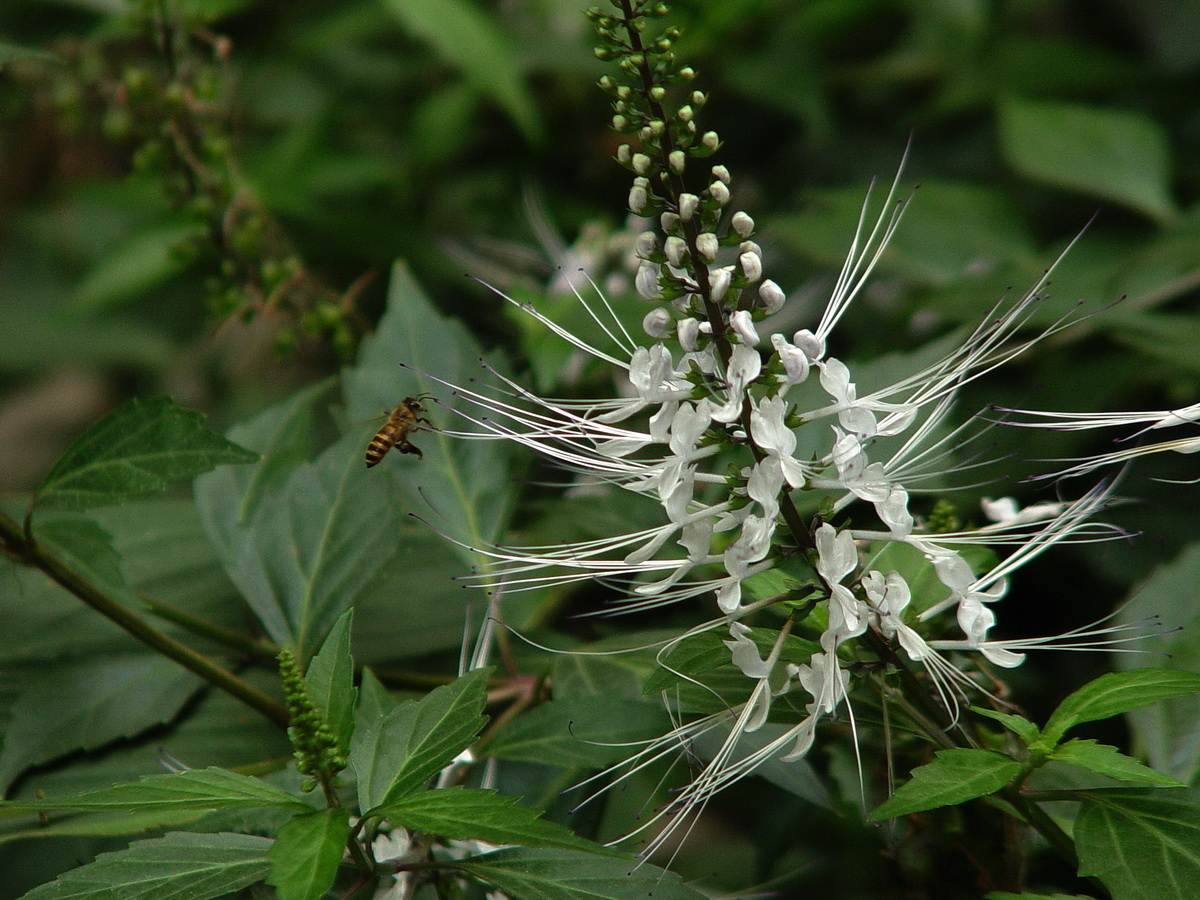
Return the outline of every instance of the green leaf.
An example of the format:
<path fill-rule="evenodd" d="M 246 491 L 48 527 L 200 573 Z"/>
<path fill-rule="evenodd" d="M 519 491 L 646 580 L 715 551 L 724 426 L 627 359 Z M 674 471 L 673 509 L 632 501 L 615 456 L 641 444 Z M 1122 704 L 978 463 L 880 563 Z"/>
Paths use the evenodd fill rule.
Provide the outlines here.
<path fill-rule="evenodd" d="M 348 749 L 354 725 L 354 709 L 358 691 L 354 686 L 354 665 L 351 653 L 351 626 L 353 615 L 352 608 L 341 616 L 311 663 L 305 675 L 305 682 L 309 695 L 332 730 L 343 753 Z"/>
<path fill-rule="evenodd" d="M 1073 832 L 1080 862 L 1079 875 L 1099 878 L 1112 894 L 1113 900 L 1183 900 L 1200 896 L 1200 791 L 1178 789 L 1116 789 L 1084 792 L 1082 805 Z"/>
<path fill-rule="evenodd" d="M 419 700 L 393 701 L 375 679 L 364 675 L 349 762 L 356 775 L 360 807 L 366 815 L 377 807 L 392 804 L 420 788 L 435 774 L 447 765 L 476 738 L 487 720 L 483 715 L 489 669 L 471 671 L 453 683 L 437 688 Z"/>
<path fill-rule="evenodd" d="M 1083 895 L 1069 895 L 1058 893 L 1053 894 L 997 892 L 993 891 L 984 895 L 984 900 L 1093 900 Z"/>
<path fill-rule="evenodd" d="M 495 100 L 508 114 L 532 143 L 541 140 L 541 127 L 532 97 L 524 83 L 511 49 L 513 40 L 499 28 L 495 21 L 466 0 L 385 0 L 385 5 L 412 36 L 429 44 L 443 59 L 460 69 L 477 91 Z"/>
<path fill-rule="evenodd" d="M 1058 747 L 1051 753 L 1051 758 L 1110 777 L 1125 781 L 1155 786 L 1183 786 L 1181 782 L 1155 771 L 1137 760 L 1123 754 L 1115 747 L 1099 743 L 1093 740 L 1072 739 Z"/>
<path fill-rule="evenodd" d="M 183 242 L 197 235 L 196 224 L 157 224 L 149 229 L 136 232 L 117 245 L 108 249 L 93 268 L 83 278 L 74 292 L 74 305 L 81 313 L 100 312 L 145 293 L 183 270 L 187 265 L 173 250 Z"/>
<path fill-rule="evenodd" d="M 259 779 L 216 767 L 143 777 L 138 781 L 64 798 L 34 798 L 16 801 L 0 801 L 2 808 L 37 811 L 68 809 L 86 811 L 123 810 L 127 811 L 160 809 L 197 810 L 239 809 L 278 806 L 308 811 L 312 807 L 296 797 Z"/>
<path fill-rule="evenodd" d="M 437 510 L 436 529 L 472 548 L 496 542 L 514 501 L 514 448 L 509 441 L 463 441 L 441 434 L 439 427 L 461 427 L 452 411 L 460 405 L 475 416 L 481 411 L 453 393 L 443 381 L 485 392 L 502 384 L 489 369 L 504 372 L 502 361 L 489 358 L 461 323 L 444 317 L 417 284 L 407 266 L 398 263 L 392 268 L 387 311 L 371 340 L 363 342 L 357 365 L 342 375 L 346 408 L 352 422 L 377 421 L 380 413 L 397 405 L 405 396 L 431 395 L 436 405 L 430 405 L 431 430 L 418 436 L 424 459 L 386 459 L 370 473 L 375 491 L 385 479 L 394 485 L 402 510 Z M 362 454 L 372 434 L 360 428 L 356 431 L 360 444 L 355 465 L 363 468 Z M 472 551 L 464 550 L 463 559 L 472 566 L 480 560 Z"/>
<path fill-rule="evenodd" d="M 11 711 L 12 718 L 6 729 L 4 746 L 0 754 L 0 787 L 7 787 L 25 768 L 59 758 L 80 749 L 91 750 L 120 738 L 129 737 L 173 719 L 202 683 L 199 678 L 171 661 L 158 656 L 143 654 L 120 657 L 100 657 L 46 669 L 21 692 Z"/>
<path fill-rule="evenodd" d="M 1115 659 L 1121 669 L 1131 668 L 1146 659 L 1157 660 L 1161 668 L 1178 671 L 1200 671 L 1200 604 L 1195 602 L 1195 586 L 1200 583 L 1200 543 L 1194 543 L 1184 549 L 1175 560 L 1160 566 L 1149 579 L 1133 588 L 1127 601 L 1117 615 L 1122 624 L 1144 623 L 1149 615 L 1160 614 L 1165 623 L 1179 628 L 1162 629 L 1140 640 L 1135 647 L 1147 654 L 1120 654 Z M 1138 755 L 1145 755 L 1153 768 L 1172 775 L 1185 783 L 1194 783 L 1200 772 L 1200 729 L 1194 726 L 1200 719 L 1200 695 L 1191 695 L 1132 710 L 1128 715 Z"/>
<path fill-rule="evenodd" d="M 376 814 L 412 830 L 453 840 L 480 840 L 496 845 L 511 844 L 533 847 L 573 849 L 594 853 L 609 854 L 614 852 L 577 836 L 564 826 L 542 819 L 539 811 L 519 803 L 515 798 L 499 795 L 495 791 L 452 787 L 412 794 L 376 810 Z"/>
<path fill-rule="evenodd" d="M 565 850 L 535 849 L 505 849 L 455 862 L 455 867 L 495 887 L 517 900 L 664 900 L 701 900 L 706 896 L 682 883 L 678 875 L 651 865 Z"/>
<path fill-rule="evenodd" d="M 972 712 L 999 722 L 1012 732 L 1021 738 L 1028 747 L 1040 738 L 1040 731 L 1036 725 L 1023 717 L 1018 715 L 1002 713 L 996 711 L 978 707 L 971 707 Z"/>
<path fill-rule="evenodd" d="M 21 900 L 209 900 L 239 890 L 261 880 L 270 869 L 267 853 L 272 842 L 268 838 L 230 833 L 203 834 L 173 833 L 158 839 L 138 842 L 119 852 L 101 854 L 94 862 L 63 874 L 56 881 L 36 888 L 25 895 Z"/>
<path fill-rule="evenodd" d="M 1122 110 L 1016 99 L 1000 104 L 999 123 L 1002 150 L 1014 169 L 1032 179 L 1120 203 L 1162 222 L 1172 219 L 1177 213 L 1170 193 L 1170 148 L 1160 125 L 1142 114 Z"/>
<path fill-rule="evenodd" d="M 227 463 L 243 463 L 255 460 L 257 455 L 230 442 L 202 425 L 202 414 L 176 406 L 168 397 L 142 401 L 134 398 L 101 419 L 71 445 L 53 467 L 38 491 L 35 502 L 39 509 L 80 509 L 111 504 L 133 497 L 162 491 L 170 481 L 185 479 Z"/>
<path fill-rule="evenodd" d="M 266 855 L 271 864 L 271 872 L 265 883 L 276 887 L 279 900 L 319 900 L 332 885 L 344 852 L 349 832 L 349 811 L 344 808 L 330 808 L 296 816 L 278 829 L 275 843 Z"/>
<path fill-rule="evenodd" d="M 874 810 L 869 817 L 872 821 L 880 821 L 934 808 L 961 803 L 971 799 L 995 793 L 1011 781 L 1022 769 L 1021 763 L 1002 754 L 987 750 L 967 749 L 951 749 L 937 752 L 934 761 L 912 771 L 910 781 L 900 786 L 890 798 Z"/>
<path fill-rule="evenodd" d="M 0 66 L 15 60 L 26 59 L 39 59 L 45 61 L 59 61 L 60 57 L 46 50 L 19 45 L 8 41 L 0 40 Z"/>
<path fill-rule="evenodd" d="M 1200 691 L 1200 673 L 1145 668 L 1103 675 L 1083 686 L 1063 700 L 1043 730 L 1043 739 L 1051 745 L 1057 744 L 1067 730 L 1081 723 L 1104 719 L 1171 698 L 1187 696 Z"/>

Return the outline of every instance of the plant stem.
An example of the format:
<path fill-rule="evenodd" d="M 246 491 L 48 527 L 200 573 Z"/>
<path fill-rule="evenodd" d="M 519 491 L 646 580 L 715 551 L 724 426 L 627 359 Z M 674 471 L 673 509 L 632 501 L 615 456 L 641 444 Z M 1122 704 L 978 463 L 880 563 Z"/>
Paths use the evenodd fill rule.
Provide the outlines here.
<path fill-rule="evenodd" d="M 286 731 L 288 724 L 288 713 L 285 707 L 262 691 L 239 678 L 207 657 L 151 625 L 111 595 L 70 567 L 23 532 L 21 526 L 0 510 L 0 544 L 7 553 L 20 562 L 43 572 L 65 589 L 139 641 L 259 712 L 270 721 Z"/>

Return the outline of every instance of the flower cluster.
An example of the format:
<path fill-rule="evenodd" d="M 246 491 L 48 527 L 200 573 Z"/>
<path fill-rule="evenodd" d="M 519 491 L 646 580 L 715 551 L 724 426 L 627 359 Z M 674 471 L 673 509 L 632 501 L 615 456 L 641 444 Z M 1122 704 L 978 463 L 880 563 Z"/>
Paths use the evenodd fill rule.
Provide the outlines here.
<path fill-rule="evenodd" d="M 650 304 L 639 340 L 625 330 L 600 290 L 594 303 L 577 294 L 613 343 L 607 350 L 566 331 L 528 306 L 522 307 L 566 341 L 624 371 L 628 387 L 620 396 L 596 401 L 547 400 L 507 380 L 502 394 L 456 386 L 457 395 L 480 409 L 458 436 L 526 444 L 586 482 L 600 482 L 652 498 L 664 515 L 656 527 L 591 541 L 542 547 L 474 549 L 489 559 L 479 577 L 510 592 L 597 578 L 626 588 L 618 610 L 634 611 L 699 597 L 715 597 L 715 617 L 663 646 L 659 659 L 670 668 L 673 651 L 702 632 L 721 628 L 731 664 L 746 677 L 747 691 L 710 715 L 684 721 L 629 760 L 634 769 L 711 733 L 722 736 L 706 767 L 661 815 L 701 808 L 711 795 L 770 758 L 796 759 L 808 752 L 819 723 L 847 703 L 861 662 L 882 663 L 925 687 L 927 720 L 942 729 L 957 716 L 959 695 L 977 685 L 960 657 L 972 651 L 998 667 L 1016 666 L 1037 645 L 1086 646 L 1102 643 L 1107 629 L 1083 629 L 1055 639 L 1009 642 L 993 639 L 994 605 L 1005 595 L 1011 573 L 1056 543 L 1107 539 L 1121 532 L 1090 519 L 1108 503 L 1109 489 L 1100 484 L 1073 501 L 1040 504 L 1022 510 L 1009 500 L 987 503 L 988 526 L 967 529 L 937 512 L 921 517 L 912 497 L 925 490 L 947 490 L 947 476 L 981 464 L 962 449 L 988 422 L 948 425 L 957 390 L 1070 324 L 1070 316 L 1028 335 L 1026 327 L 1043 298 L 1044 279 L 1022 296 L 1001 302 L 971 334 L 926 366 L 886 386 L 860 391 L 851 368 L 829 350 L 836 327 L 878 262 L 907 205 L 894 180 L 875 218 L 869 192 L 849 253 L 818 323 L 790 334 L 770 331 L 787 295 L 765 272 L 753 219 L 735 205 L 730 172 L 701 162 L 720 146 L 719 136 L 696 125 L 706 95 L 689 87 L 695 72 L 674 66 L 671 28 L 652 41 L 645 36 L 647 21 L 663 12 L 662 4 L 613 0 L 614 12 L 591 11 L 603 43 L 596 55 L 616 62 L 624 77 L 603 77 L 599 85 L 613 98 L 613 128 L 630 139 L 617 150 L 617 160 L 635 175 L 627 206 L 649 226 L 634 239 L 636 292 Z M 795 721 L 747 749 L 744 738 L 762 729 L 773 707 L 785 696 Z M 979 549 L 988 546 L 1009 548 L 1004 558 Z M 668 113 L 668 97 L 682 97 Z"/>

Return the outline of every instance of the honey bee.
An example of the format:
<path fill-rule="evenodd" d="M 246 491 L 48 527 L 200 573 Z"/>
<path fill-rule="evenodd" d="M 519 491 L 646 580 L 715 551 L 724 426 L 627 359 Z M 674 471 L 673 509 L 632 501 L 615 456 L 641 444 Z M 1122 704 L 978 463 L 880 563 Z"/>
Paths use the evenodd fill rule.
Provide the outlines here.
<path fill-rule="evenodd" d="M 408 397 L 389 413 L 387 420 L 370 442 L 365 454 L 365 463 L 368 468 L 377 465 L 391 448 L 395 447 L 399 452 L 415 454 L 419 459 L 423 457 L 421 451 L 407 439 L 412 433 L 421 429 L 421 424 L 432 425 L 423 415 L 425 408 L 421 402 L 422 397 Z"/>

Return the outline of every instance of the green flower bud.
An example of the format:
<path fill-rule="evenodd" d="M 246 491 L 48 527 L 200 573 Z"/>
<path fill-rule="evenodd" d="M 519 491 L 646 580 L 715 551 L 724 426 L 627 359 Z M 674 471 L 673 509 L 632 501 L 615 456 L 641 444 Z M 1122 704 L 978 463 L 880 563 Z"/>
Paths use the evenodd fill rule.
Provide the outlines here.
<path fill-rule="evenodd" d="M 649 90 L 649 98 L 655 102 L 662 102 L 666 95 L 665 89 L 660 85 L 656 85 Z"/>
<path fill-rule="evenodd" d="M 676 174 L 684 174 L 686 163 L 686 154 L 681 150 L 674 150 L 669 155 L 669 165 L 672 172 Z"/>
<path fill-rule="evenodd" d="M 632 159 L 632 166 L 634 171 L 639 175 L 645 175 L 649 173 L 651 168 L 652 162 L 651 158 L 647 155 L 643 153 L 634 153 Z"/>
<path fill-rule="evenodd" d="M 684 122 L 692 122 L 694 115 L 694 111 L 690 105 L 685 105 L 678 110 L 676 114 L 679 119 Z"/>

